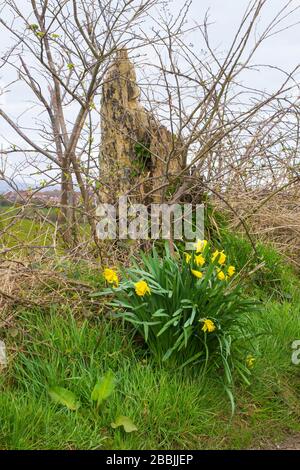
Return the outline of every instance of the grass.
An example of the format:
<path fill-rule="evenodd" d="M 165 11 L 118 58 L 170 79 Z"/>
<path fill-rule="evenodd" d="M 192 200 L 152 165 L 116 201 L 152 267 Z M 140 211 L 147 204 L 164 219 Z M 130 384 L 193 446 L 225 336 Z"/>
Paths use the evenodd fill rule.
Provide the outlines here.
<path fill-rule="evenodd" d="M 23 258 L 28 257 L 32 254 L 32 247 L 40 247 L 48 250 L 49 256 L 54 256 L 54 254 L 62 257 L 65 253 L 59 231 L 56 226 L 58 215 L 57 209 L 51 208 L 40 208 L 16 206 L 4 207 L 0 207 L 0 232 L 2 231 L 0 242 L 0 248 L 14 248 L 14 252 Z M 85 223 L 77 224 L 77 235 L 80 240 L 91 240 L 91 231 L 89 226 Z"/>
<path fill-rule="evenodd" d="M 5 229 L 10 224 L 12 224 L 9 230 L 1 235 L 0 247 L 9 248 L 22 245 L 29 246 L 19 250 L 21 255 L 26 256 L 30 251 L 30 246 L 49 246 L 53 245 L 53 238 L 55 230 L 53 226 L 45 221 L 34 216 L 34 212 L 27 210 L 27 212 L 22 211 L 22 208 L 18 207 L 14 207 L 6 208 L 0 207 L 0 231 Z M 49 216 L 44 210 L 45 216 Z"/>
<path fill-rule="evenodd" d="M 230 416 L 230 406 L 217 376 L 205 381 L 195 373 L 170 370 L 158 367 L 118 321 L 98 317 L 90 320 L 75 319 L 67 306 L 47 313 L 40 310 L 21 310 L 16 319 L 16 330 L 6 332 L 5 340 L 10 355 L 10 366 L 0 376 L 0 406 L 1 412 L 0 449 L 164 449 L 245 448 L 258 445 L 262 442 L 280 440 L 288 432 L 300 431 L 299 379 L 300 367 L 291 365 L 291 342 L 300 338 L 300 307 L 289 303 L 268 302 L 264 313 L 253 317 L 253 328 L 259 333 L 254 342 L 256 360 L 250 386 L 237 384 L 237 410 L 232 420 Z M 90 395 L 95 381 L 110 368 L 117 378 L 117 385 L 113 394 L 97 413 L 90 400 Z M 54 385 L 61 386 L 73 391 L 81 402 L 80 408 L 74 412 L 52 402 L 47 390 Z M 129 434 L 120 429 L 113 430 L 110 425 L 118 415 L 129 416 L 139 430 Z"/>

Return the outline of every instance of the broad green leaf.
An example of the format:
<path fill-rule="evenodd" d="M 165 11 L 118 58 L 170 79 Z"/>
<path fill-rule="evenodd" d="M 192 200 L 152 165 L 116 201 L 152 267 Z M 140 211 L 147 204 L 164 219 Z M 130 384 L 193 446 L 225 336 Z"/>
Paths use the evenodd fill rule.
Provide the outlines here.
<path fill-rule="evenodd" d="M 92 400 L 97 402 L 97 407 L 99 407 L 112 393 L 114 389 L 115 385 L 115 377 L 112 371 L 110 369 L 96 384 L 92 392 L 91 397 Z"/>
<path fill-rule="evenodd" d="M 77 410 L 81 404 L 74 393 L 62 387 L 55 386 L 48 390 L 48 392 L 53 401 L 60 404 L 65 406 L 69 409 L 73 411 Z"/>
<path fill-rule="evenodd" d="M 179 368 L 179 370 L 183 368 L 190 363 L 194 362 L 197 359 L 202 355 L 204 354 L 202 350 L 201 352 L 197 353 L 186 361 L 186 362 L 182 364 Z"/>
<path fill-rule="evenodd" d="M 165 311 L 163 308 L 161 308 L 159 309 L 152 314 L 152 317 L 169 317 L 169 316 Z"/>
<path fill-rule="evenodd" d="M 168 360 L 171 355 L 174 351 L 174 348 L 169 348 L 165 354 L 164 355 L 162 360 L 164 361 Z"/>
<path fill-rule="evenodd" d="M 148 322 L 144 322 L 143 324 L 144 328 L 144 334 L 145 340 L 147 343 L 148 338 L 149 326 L 147 323 Z"/>
<path fill-rule="evenodd" d="M 225 386 L 224 386 L 226 393 L 227 394 L 230 401 L 231 407 L 231 416 L 233 416 L 235 412 L 235 403 L 234 396 L 232 392 L 229 387 Z"/>
<path fill-rule="evenodd" d="M 123 416 L 118 416 L 115 420 L 115 422 L 112 422 L 111 425 L 112 428 L 115 429 L 119 427 L 123 426 L 124 429 L 126 433 L 130 433 L 134 431 L 137 431 L 138 429 L 129 417 Z"/>
<path fill-rule="evenodd" d="M 183 310 L 181 309 L 183 308 L 180 308 L 174 312 L 172 316 L 174 317 L 180 314 L 180 312 L 181 314 Z"/>

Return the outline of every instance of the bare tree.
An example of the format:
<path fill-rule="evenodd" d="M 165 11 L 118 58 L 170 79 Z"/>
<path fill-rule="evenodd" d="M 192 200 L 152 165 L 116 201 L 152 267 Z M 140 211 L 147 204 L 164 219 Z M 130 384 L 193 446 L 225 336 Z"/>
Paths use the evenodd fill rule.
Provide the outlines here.
<path fill-rule="evenodd" d="M 71 0 L 59 2 L 48 0 L 30 1 L 21 9 L 14 0 L 8 0 L 2 4 L 0 23 L 12 36 L 11 44 L 3 57 L 2 70 L 13 68 L 18 79 L 28 87 L 37 113 L 34 129 L 28 129 L 25 119 L 15 120 L 1 108 L 0 116 L 27 145 L 14 145 L 2 152 L 8 156 L 23 152 L 31 167 L 45 174 L 47 184 L 61 183 L 62 233 L 66 241 L 76 240 L 76 235 L 70 232 L 75 209 L 82 216 L 86 216 L 95 234 L 94 201 L 99 191 L 100 98 L 109 66 L 118 50 L 126 48 L 137 67 L 140 87 L 142 91 L 141 103 L 160 125 L 164 125 L 170 132 L 172 143 L 164 154 L 158 155 L 150 148 L 151 157 L 164 161 L 164 170 L 161 175 L 153 177 L 143 170 L 138 176 L 134 189 L 147 179 L 146 201 L 158 191 L 162 191 L 164 200 L 172 203 L 188 196 L 193 198 L 205 191 L 222 201 L 231 210 L 236 211 L 231 203 L 232 195 L 260 188 L 276 191 L 298 180 L 299 117 L 298 108 L 299 84 L 297 78 L 298 67 L 290 71 L 274 68 L 274 73 L 282 76 L 281 83 L 269 92 L 247 84 L 243 80 L 245 72 L 270 68 L 270 64 L 260 65 L 255 63 L 255 53 L 263 43 L 297 23 L 294 19 L 299 11 L 299 5 L 292 0 L 284 2 L 281 8 L 263 29 L 259 30 L 259 22 L 270 0 L 251 0 L 226 52 L 216 50 L 212 45 L 208 15 L 200 25 L 189 20 L 190 1 L 183 2 L 182 7 L 175 16 L 168 9 L 168 2 L 157 0 Z M 181 155 L 187 156 L 186 163 L 179 172 L 174 173 L 170 162 Z M 247 214 L 238 215 L 239 222 L 247 232 Z M 80 189 L 81 201 L 75 202 L 74 196 L 76 186 Z M 191 44 L 191 31 L 195 44 Z M 107 190 L 114 192 L 113 186 Z"/>
<path fill-rule="evenodd" d="M 89 190 L 91 177 L 98 175 L 94 167 L 96 160 L 91 163 L 91 159 L 99 142 L 99 110 L 95 104 L 110 59 L 116 50 L 129 44 L 135 49 L 144 46 L 153 41 L 152 37 L 138 34 L 138 30 L 149 10 L 160 3 L 154 0 L 98 1 L 94 0 L 80 1 L 76 0 L 58 2 L 49 0 L 22 3 L 10 0 L 2 4 L 0 23 L 12 36 L 11 45 L 2 59 L 5 66 L 15 69 L 17 77 L 26 84 L 29 99 L 36 99 L 33 105 L 37 115 L 34 129 L 30 132 L 27 124 L 12 118 L 1 108 L 0 115 L 23 141 L 25 146 L 15 145 L 5 154 L 22 153 L 32 162 L 32 153 L 45 158 L 38 165 L 38 171 L 46 174 L 49 183 L 49 174 L 55 175 L 50 179 L 61 184 L 61 221 L 64 228 L 64 239 L 69 242 L 72 238 L 69 229 L 71 225 L 73 201 L 72 196 L 74 183 L 79 187 L 85 213 L 92 227 L 94 227 L 91 211 Z M 60 177 L 56 174 L 59 169 Z"/>

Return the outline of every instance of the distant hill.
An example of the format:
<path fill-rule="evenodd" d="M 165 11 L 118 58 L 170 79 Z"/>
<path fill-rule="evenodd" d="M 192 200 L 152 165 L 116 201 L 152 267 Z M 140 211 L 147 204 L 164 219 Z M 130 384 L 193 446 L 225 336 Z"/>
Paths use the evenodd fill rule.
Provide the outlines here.
<path fill-rule="evenodd" d="M 14 187 L 17 186 L 18 191 L 26 191 L 29 187 L 34 188 L 34 187 L 38 188 L 39 186 L 39 181 L 26 180 L 28 181 L 14 181 Z M 15 190 L 14 189 L 2 179 L 0 179 L 0 194 L 2 194 L 8 192 Z M 48 191 L 55 191 L 60 190 L 60 185 L 58 184 L 51 184 L 51 186 L 49 187 L 41 188 L 40 190 L 41 192 Z"/>

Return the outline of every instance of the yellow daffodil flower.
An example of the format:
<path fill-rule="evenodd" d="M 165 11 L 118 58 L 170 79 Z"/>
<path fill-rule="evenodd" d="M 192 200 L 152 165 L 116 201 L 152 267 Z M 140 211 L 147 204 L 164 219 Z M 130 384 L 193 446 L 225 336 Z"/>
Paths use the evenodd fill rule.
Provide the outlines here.
<path fill-rule="evenodd" d="M 146 294 L 151 294 L 151 291 L 146 281 L 142 280 L 141 280 L 136 283 L 135 284 L 135 291 L 137 295 L 142 297 Z"/>
<path fill-rule="evenodd" d="M 118 286 L 119 282 L 119 279 L 117 274 L 113 269 L 107 268 L 105 268 L 103 273 L 105 279 L 108 283 L 113 284 L 116 286 Z"/>
<path fill-rule="evenodd" d="M 248 355 L 246 359 L 246 364 L 249 369 L 252 368 L 253 368 L 255 362 L 255 358 L 251 355 Z"/>
<path fill-rule="evenodd" d="M 216 327 L 213 321 L 208 319 L 204 319 L 206 320 L 203 320 L 203 324 L 202 331 L 207 332 L 209 333 L 214 331 L 216 328 Z"/>
<path fill-rule="evenodd" d="M 187 264 L 189 263 L 192 257 L 191 254 L 187 253 L 184 253 L 185 257 L 185 260 Z"/>
<path fill-rule="evenodd" d="M 223 271 L 219 270 L 219 272 L 217 274 L 217 278 L 222 281 L 226 279 L 226 277 Z"/>
<path fill-rule="evenodd" d="M 219 254 L 219 251 L 217 250 L 215 250 L 211 257 L 211 260 L 213 263 L 218 256 Z"/>
<path fill-rule="evenodd" d="M 202 267 L 205 263 L 205 258 L 200 254 L 195 256 L 195 261 L 196 265 Z"/>
<path fill-rule="evenodd" d="M 219 256 L 218 263 L 221 265 L 225 264 L 226 259 L 227 257 L 223 251 L 221 251 Z"/>
<path fill-rule="evenodd" d="M 200 253 L 203 252 L 206 247 L 208 243 L 207 240 L 197 240 L 196 247 L 196 253 Z"/>
<path fill-rule="evenodd" d="M 233 266 L 229 266 L 227 270 L 227 273 L 229 277 L 231 277 L 235 274 L 236 268 Z"/>
<path fill-rule="evenodd" d="M 199 278 L 199 279 L 203 277 L 203 273 L 197 270 L 191 269 L 192 274 L 196 277 Z"/>
<path fill-rule="evenodd" d="M 218 257 L 218 262 L 221 266 L 222 265 L 225 263 L 227 257 L 223 251 L 223 250 L 221 251 L 215 250 L 211 258 L 212 262 L 214 262 Z"/>

